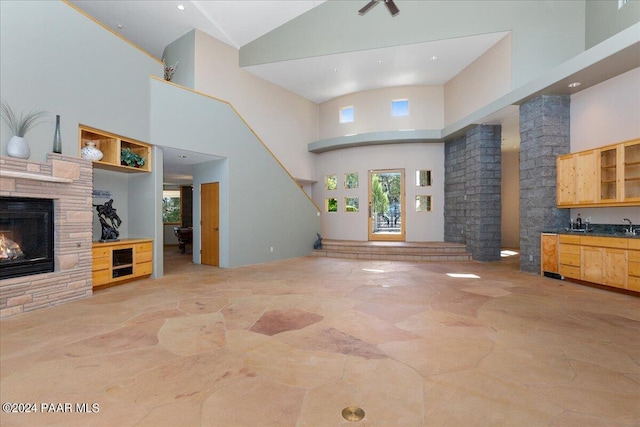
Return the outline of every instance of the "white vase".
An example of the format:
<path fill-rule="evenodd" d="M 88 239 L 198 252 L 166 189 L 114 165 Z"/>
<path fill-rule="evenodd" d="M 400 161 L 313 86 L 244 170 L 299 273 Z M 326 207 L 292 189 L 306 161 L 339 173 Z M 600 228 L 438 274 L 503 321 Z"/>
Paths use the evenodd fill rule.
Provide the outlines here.
<path fill-rule="evenodd" d="M 8 156 L 17 158 L 28 159 L 30 156 L 30 149 L 29 145 L 27 141 L 24 137 L 13 136 L 8 142 L 7 147 L 7 152 Z"/>
<path fill-rule="evenodd" d="M 103 158 L 103 154 L 96 146 L 94 141 L 87 141 L 81 151 L 81 157 L 86 160 L 97 161 L 101 160 Z"/>

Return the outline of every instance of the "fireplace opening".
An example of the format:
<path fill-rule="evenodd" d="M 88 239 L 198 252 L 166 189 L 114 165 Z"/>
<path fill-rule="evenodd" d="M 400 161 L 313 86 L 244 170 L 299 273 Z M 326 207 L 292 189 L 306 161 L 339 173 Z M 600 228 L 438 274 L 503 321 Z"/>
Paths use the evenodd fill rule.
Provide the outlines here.
<path fill-rule="evenodd" d="M 0 279 L 5 279 L 49 272 L 54 272 L 54 202 L 50 199 L 22 198 L 12 197 L 0 197 Z"/>

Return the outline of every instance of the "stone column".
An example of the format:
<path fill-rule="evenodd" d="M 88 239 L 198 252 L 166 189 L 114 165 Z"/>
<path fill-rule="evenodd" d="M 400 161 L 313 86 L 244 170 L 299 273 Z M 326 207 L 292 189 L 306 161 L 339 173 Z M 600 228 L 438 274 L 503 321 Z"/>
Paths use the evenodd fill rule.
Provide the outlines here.
<path fill-rule="evenodd" d="M 501 125 L 480 125 L 468 131 L 466 139 L 466 158 L 467 168 L 465 186 L 467 213 L 466 239 L 468 251 L 472 253 L 473 259 L 481 261 L 495 261 L 500 260 L 501 246 Z"/>
<path fill-rule="evenodd" d="M 460 137 L 445 143 L 445 184 L 444 217 L 445 221 L 444 238 L 445 242 L 462 243 L 466 243 L 466 237 L 465 233 L 466 223 L 465 196 L 466 154 L 466 137 Z"/>
<path fill-rule="evenodd" d="M 468 251 L 472 253 L 473 259 L 483 261 L 500 260 L 501 235 L 501 126 L 481 125 L 468 131 L 467 135 L 445 142 L 445 242 L 466 243 Z"/>
<path fill-rule="evenodd" d="M 520 106 L 520 250 L 521 254 L 520 267 L 522 271 L 539 273 L 541 260 L 540 235 L 542 230 L 564 227 L 569 221 L 570 210 L 556 208 L 556 184 L 557 178 L 556 157 L 570 152 L 570 96 L 542 95 L 527 102 Z"/>

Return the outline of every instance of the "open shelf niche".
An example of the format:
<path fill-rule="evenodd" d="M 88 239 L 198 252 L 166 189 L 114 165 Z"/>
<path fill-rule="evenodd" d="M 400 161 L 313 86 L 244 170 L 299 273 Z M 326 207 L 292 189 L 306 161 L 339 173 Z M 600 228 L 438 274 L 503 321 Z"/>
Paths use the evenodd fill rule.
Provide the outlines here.
<path fill-rule="evenodd" d="M 103 152 L 103 158 L 97 161 L 93 161 L 94 167 L 108 170 L 131 173 L 136 172 L 150 172 L 152 169 L 151 145 L 135 140 L 86 126 L 80 124 L 79 129 L 79 156 L 87 141 L 93 141 L 98 149 Z M 141 156 L 145 159 L 144 165 L 140 167 L 133 167 L 122 164 L 121 159 L 121 150 L 128 149 Z"/>

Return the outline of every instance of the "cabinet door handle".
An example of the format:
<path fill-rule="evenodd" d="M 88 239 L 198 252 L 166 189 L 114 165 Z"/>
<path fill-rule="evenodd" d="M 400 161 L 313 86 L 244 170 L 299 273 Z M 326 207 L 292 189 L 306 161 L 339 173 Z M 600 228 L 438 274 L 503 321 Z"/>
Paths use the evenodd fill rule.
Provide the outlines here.
<path fill-rule="evenodd" d="M 219 228 L 218 227 L 214 227 L 213 230 L 215 231 L 219 231 Z"/>

